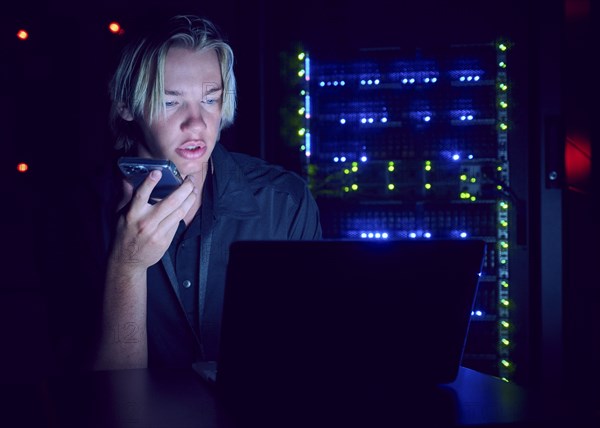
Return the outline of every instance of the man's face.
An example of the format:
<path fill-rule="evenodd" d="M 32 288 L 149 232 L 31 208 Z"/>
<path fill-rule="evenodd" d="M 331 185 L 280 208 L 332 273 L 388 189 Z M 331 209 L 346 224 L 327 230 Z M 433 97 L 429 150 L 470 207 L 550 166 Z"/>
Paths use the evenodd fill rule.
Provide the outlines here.
<path fill-rule="evenodd" d="M 223 89 L 219 64 L 216 52 L 212 49 L 201 51 L 195 51 L 183 48 L 173 47 L 167 53 L 164 72 L 165 106 L 165 116 L 160 115 L 151 124 L 144 120 L 140 123 L 145 135 L 145 144 L 138 146 L 138 154 L 143 157 L 173 160 L 183 177 L 205 171 L 218 137 L 221 117 Z"/>

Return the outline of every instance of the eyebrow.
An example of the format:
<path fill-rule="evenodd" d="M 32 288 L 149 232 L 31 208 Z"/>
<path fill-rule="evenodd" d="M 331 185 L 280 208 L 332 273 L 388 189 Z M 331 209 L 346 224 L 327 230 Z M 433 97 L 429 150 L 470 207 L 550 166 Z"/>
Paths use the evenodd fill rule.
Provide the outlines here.
<path fill-rule="evenodd" d="M 206 85 L 207 89 L 205 91 L 204 96 L 209 95 L 222 90 L 221 86 L 212 84 L 210 85 Z M 176 96 L 182 96 L 183 92 L 182 91 L 174 90 L 165 90 L 165 95 Z"/>

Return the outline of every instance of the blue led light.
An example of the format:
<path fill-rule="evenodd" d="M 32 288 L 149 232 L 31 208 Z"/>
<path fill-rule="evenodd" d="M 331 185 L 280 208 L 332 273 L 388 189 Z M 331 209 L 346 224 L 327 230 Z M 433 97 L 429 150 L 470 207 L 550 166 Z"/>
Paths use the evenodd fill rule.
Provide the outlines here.
<path fill-rule="evenodd" d="M 388 119 L 386 117 L 382 117 L 381 120 L 382 123 L 386 123 Z"/>
<path fill-rule="evenodd" d="M 456 161 L 460 159 L 460 155 L 458 154 L 453 154 L 452 157 L 452 159 Z"/>
<path fill-rule="evenodd" d="M 305 62 L 305 68 L 304 66 L 305 72 L 305 80 L 308 81 L 310 80 L 310 58 L 307 56 L 306 55 Z"/>
<path fill-rule="evenodd" d="M 310 118 L 311 110 L 311 102 L 310 95 L 307 93 L 305 96 L 305 103 L 304 101 L 305 107 L 305 116 L 306 118 Z"/>
<path fill-rule="evenodd" d="M 377 231 L 375 232 L 362 232 L 360 233 L 360 237 L 364 239 L 387 239 L 390 235 L 386 232 L 381 232 Z"/>
<path fill-rule="evenodd" d="M 322 80 L 319 84 L 319 86 L 324 87 L 325 86 L 325 82 L 323 81 Z"/>
<path fill-rule="evenodd" d="M 367 156 L 363 155 L 361 158 L 362 163 L 363 162 L 366 162 L 367 160 Z"/>
<path fill-rule="evenodd" d="M 342 118 L 341 120 L 340 118 L 340 123 L 343 124 L 344 124 L 346 123 L 346 119 Z"/>
<path fill-rule="evenodd" d="M 339 162 L 339 157 L 335 156 L 333 159 L 333 160 L 335 163 Z"/>

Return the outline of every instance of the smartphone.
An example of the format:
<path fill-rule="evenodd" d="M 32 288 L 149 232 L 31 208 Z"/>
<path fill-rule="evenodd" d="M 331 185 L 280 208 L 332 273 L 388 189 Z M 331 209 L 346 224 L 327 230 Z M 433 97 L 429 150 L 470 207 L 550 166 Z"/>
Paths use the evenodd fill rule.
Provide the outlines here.
<path fill-rule="evenodd" d="M 173 191 L 182 184 L 183 180 L 174 163 L 169 160 L 161 160 L 133 157 L 122 157 L 118 159 L 118 165 L 124 177 L 133 185 L 135 190 L 143 182 L 152 170 L 162 170 L 162 177 L 153 190 L 150 197 L 152 199 L 161 199 L 166 197 Z"/>

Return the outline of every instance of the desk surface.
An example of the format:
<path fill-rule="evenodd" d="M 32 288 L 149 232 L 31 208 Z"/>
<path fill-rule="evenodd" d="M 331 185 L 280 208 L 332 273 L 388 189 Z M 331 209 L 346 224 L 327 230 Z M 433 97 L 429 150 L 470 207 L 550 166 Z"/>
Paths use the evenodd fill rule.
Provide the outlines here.
<path fill-rule="evenodd" d="M 376 408 L 340 407 L 328 414 L 313 412 L 308 408 L 297 409 L 296 414 L 286 413 L 273 418 L 272 412 L 263 420 L 257 421 L 231 411 L 224 407 L 213 390 L 192 371 L 130 370 L 98 372 L 72 377 L 49 378 L 38 384 L 29 386 L 28 392 L 13 385 L 8 400 L 2 401 L 8 412 L 3 410 L 0 426 L 107 427 L 181 428 L 188 427 L 219 428 L 234 428 L 242 426 L 314 426 L 401 426 L 403 422 L 410 422 L 410 427 L 427 426 L 494 426 L 507 424 L 513 426 L 544 426 L 544 421 L 539 418 L 539 410 L 523 389 L 517 386 L 467 368 L 461 368 L 456 381 L 433 392 L 419 393 L 409 390 L 404 391 L 400 400 L 396 399 Z M 3 425 L 7 418 L 11 418 L 9 425 Z"/>

